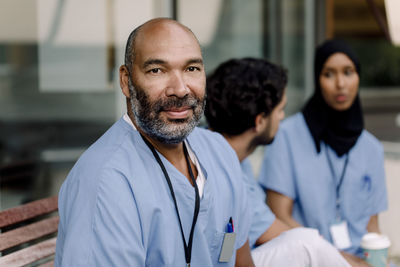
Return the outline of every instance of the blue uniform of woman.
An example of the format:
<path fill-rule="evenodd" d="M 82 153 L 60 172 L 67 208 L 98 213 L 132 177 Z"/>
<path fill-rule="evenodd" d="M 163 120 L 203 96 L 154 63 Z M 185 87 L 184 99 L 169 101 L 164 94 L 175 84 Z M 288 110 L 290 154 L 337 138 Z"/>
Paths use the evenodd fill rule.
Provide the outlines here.
<path fill-rule="evenodd" d="M 342 170 L 345 158 L 337 156 L 330 147 L 322 142 L 320 154 L 313 148 L 314 142 L 302 114 L 298 113 L 284 121 L 273 143 L 267 147 L 260 173 L 259 181 L 263 187 L 285 195 L 294 200 L 293 213 L 293 218 L 304 226 L 318 229 L 325 238 L 332 242 L 332 238 L 328 227 L 336 221 L 335 189 L 338 182 L 337 175 L 333 176 L 329 169 L 328 153 L 335 170 Z M 387 209 L 387 196 L 385 184 L 385 176 L 383 166 L 383 150 L 379 142 L 368 131 L 364 130 L 355 145 L 349 152 L 349 163 L 340 189 L 341 215 L 348 223 L 352 247 L 346 251 L 355 253 L 359 247 L 362 235 L 366 233 L 366 227 L 370 217 Z"/>
<path fill-rule="evenodd" d="M 288 118 L 282 123 L 274 142 L 266 148 L 263 164 L 260 173 L 259 181 L 264 188 L 284 195 L 293 201 L 292 218 L 304 226 L 316 228 L 328 240 L 334 243 L 332 226 L 347 224 L 350 243 L 344 250 L 350 253 L 360 255 L 359 247 L 361 238 L 367 231 L 367 226 L 371 217 L 387 209 L 387 196 L 383 161 L 384 157 L 382 147 L 377 139 L 364 129 L 361 107 L 358 94 L 348 108 L 340 110 L 328 104 L 320 83 L 321 73 L 324 65 L 331 56 L 339 53 L 345 56 L 354 63 L 356 74 L 345 68 L 342 79 L 349 79 L 350 75 L 357 75 L 361 74 L 358 60 L 353 52 L 346 44 L 336 41 L 328 41 L 317 49 L 315 60 L 315 93 L 305 106 L 302 111 Z M 328 68 L 325 79 L 331 79 L 332 75 L 341 75 Z M 336 90 L 340 93 L 346 85 L 341 81 Z M 338 99 L 342 101 L 343 97 Z"/>

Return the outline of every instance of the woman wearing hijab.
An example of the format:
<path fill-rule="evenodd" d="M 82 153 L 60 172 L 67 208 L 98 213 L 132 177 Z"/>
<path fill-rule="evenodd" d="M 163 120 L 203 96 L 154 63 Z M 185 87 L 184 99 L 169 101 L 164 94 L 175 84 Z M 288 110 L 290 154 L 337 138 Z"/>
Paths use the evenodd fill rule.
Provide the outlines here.
<path fill-rule="evenodd" d="M 260 173 L 259 182 L 267 191 L 269 205 L 276 216 L 292 227 L 303 226 L 315 228 L 329 241 L 342 251 L 346 258 L 362 262 L 352 254 L 361 257 L 360 240 L 366 232 L 379 232 L 378 221 L 378 214 L 387 209 L 387 196 L 383 163 L 383 148 L 377 139 L 364 128 L 362 112 L 358 91 L 360 72 L 360 64 L 354 52 L 345 43 L 330 39 L 316 49 L 314 69 L 315 77 L 315 93 L 300 112 L 290 117 L 283 122 L 274 142 L 267 147 Z"/>

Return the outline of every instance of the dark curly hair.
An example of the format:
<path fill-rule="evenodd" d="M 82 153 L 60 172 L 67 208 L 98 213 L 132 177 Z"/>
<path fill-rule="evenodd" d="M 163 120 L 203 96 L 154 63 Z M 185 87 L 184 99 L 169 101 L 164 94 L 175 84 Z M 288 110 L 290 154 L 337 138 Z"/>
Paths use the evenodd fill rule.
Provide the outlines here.
<path fill-rule="evenodd" d="M 247 58 L 241 59 L 231 59 L 221 64 L 212 74 L 207 77 L 207 99 L 205 111 L 205 115 L 210 128 L 218 132 L 230 135 L 238 135 L 255 126 L 255 118 L 258 114 L 263 113 L 267 116 L 271 113 L 275 106 L 279 104 L 282 99 L 287 82 L 287 71 L 281 67 L 263 59 Z"/>

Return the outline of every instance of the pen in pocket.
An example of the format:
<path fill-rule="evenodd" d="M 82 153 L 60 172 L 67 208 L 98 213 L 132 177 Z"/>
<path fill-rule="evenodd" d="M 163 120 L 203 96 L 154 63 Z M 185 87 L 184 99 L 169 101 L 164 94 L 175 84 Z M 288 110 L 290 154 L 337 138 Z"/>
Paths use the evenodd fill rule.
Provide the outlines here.
<path fill-rule="evenodd" d="M 230 233 L 234 232 L 234 227 L 232 218 L 231 216 L 227 225 L 227 231 L 225 232 Z"/>

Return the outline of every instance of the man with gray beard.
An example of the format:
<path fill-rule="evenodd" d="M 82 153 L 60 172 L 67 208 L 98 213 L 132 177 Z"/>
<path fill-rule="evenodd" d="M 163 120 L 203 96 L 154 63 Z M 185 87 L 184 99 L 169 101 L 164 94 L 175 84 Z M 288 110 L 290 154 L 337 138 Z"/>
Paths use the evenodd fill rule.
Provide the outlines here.
<path fill-rule="evenodd" d="M 250 224 L 245 187 L 239 176 L 241 172 L 239 162 L 234 152 L 221 135 L 195 127 L 203 113 L 205 101 L 205 74 L 200 46 L 194 34 L 186 27 L 171 19 L 153 19 L 136 28 L 128 38 L 124 63 L 119 69 L 121 89 L 127 100 L 127 113 L 84 153 L 73 168 L 61 188 L 59 198 L 60 223 L 57 241 L 55 266 L 238 266 L 253 266 L 247 239 Z"/>

